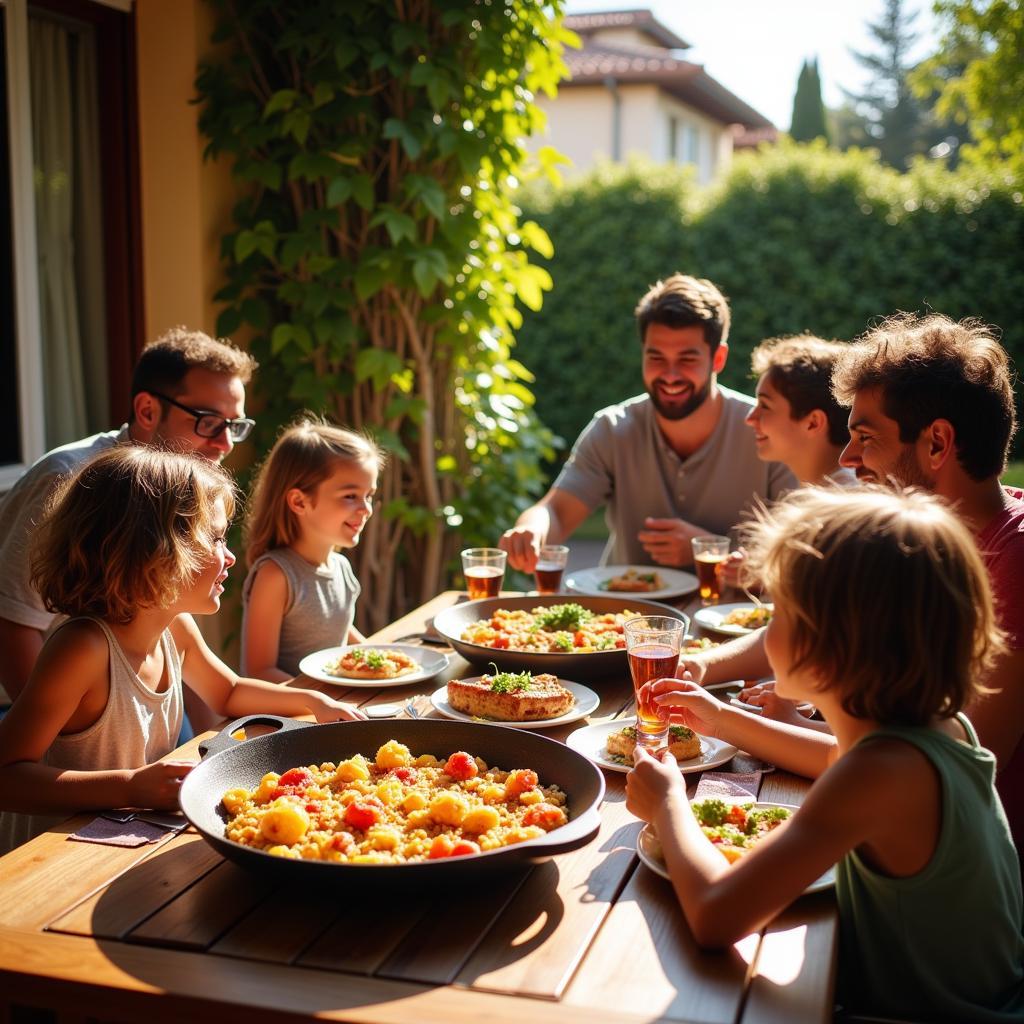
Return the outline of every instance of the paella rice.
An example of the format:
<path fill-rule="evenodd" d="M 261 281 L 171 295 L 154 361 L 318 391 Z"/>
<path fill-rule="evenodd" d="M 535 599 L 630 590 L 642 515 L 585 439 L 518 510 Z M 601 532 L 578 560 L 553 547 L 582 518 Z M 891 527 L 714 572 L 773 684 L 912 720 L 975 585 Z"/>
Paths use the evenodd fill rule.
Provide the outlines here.
<path fill-rule="evenodd" d="M 490 618 L 476 621 L 466 627 L 460 637 L 463 641 L 492 648 L 539 653 L 587 653 L 625 649 L 623 625 L 628 619 L 636 617 L 639 613 L 628 609 L 604 614 L 592 613 L 575 602 L 551 606 L 539 606 L 532 609 L 497 609 Z"/>
<path fill-rule="evenodd" d="M 238 788 L 227 790 L 221 800 L 227 815 L 225 838 L 280 857 L 354 864 L 400 864 L 479 853 L 537 838 L 567 822 L 566 795 L 556 786 L 542 786 L 535 772 L 527 767 L 506 771 L 460 750 L 443 760 L 429 754 L 414 756 L 404 744 L 389 739 L 371 759 L 359 753 L 338 763 L 294 767 L 281 774 L 267 773 L 254 789 Z"/>

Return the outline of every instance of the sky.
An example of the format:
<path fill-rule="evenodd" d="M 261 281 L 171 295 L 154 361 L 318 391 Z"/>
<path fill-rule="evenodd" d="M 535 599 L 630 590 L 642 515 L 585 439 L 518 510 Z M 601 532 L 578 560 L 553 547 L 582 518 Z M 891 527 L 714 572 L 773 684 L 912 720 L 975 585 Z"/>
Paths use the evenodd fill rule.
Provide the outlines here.
<path fill-rule="evenodd" d="M 866 83 L 867 75 L 851 54 L 851 48 L 863 51 L 874 49 L 866 25 L 881 20 L 884 0 L 639 0 L 635 4 L 618 0 L 568 0 L 565 11 L 570 14 L 639 8 L 651 9 L 655 18 L 692 46 L 685 53 L 686 60 L 704 65 L 706 72 L 785 131 L 789 129 L 797 78 L 804 59 L 818 57 L 824 103 L 831 108 L 840 106 L 845 98 L 841 86 L 857 93 Z M 911 27 L 919 34 L 912 56 L 917 61 L 935 50 L 939 34 L 928 0 L 904 0 L 905 11 L 919 12 Z"/>

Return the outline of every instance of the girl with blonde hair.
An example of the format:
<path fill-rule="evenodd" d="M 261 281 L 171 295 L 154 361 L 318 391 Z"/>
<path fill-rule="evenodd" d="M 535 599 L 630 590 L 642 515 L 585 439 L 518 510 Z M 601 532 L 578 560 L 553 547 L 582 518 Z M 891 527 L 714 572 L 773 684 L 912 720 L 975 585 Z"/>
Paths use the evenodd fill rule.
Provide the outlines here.
<path fill-rule="evenodd" d="M 284 680 L 297 673 L 300 660 L 310 652 L 364 640 L 354 625 L 355 603 L 361 589 L 347 558 L 338 549 L 354 548 L 371 514 L 383 455 L 374 442 L 359 434 L 310 418 L 302 418 L 282 433 L 259 471 L 254 487 L 246 529 L 248 573 L 243 589 L 242 667 L 249 674 L 271 681 Z"/>
<path fill-rule="evenodd" d="M 935 1021 L 1019 1021 L 1024 1019 L 1024 930 L 1020 873 L 1004 810 L 994 787 L 995 757 L 979 745 L 974 728 L 962 713 L 1003 644 L 984 567 L 968 530 L 940 500 L 920 492 L 810 488 L 793 493 L 770 510 L 751 531 L 751 559 L 778 602 L 764 641 L 782 698 L 814 702 L 832 730 L 827 734 L 781 723 L 723 704 L 689 680 L 665 679 L 648 684 L 652 701 L 701 734 L 721 738 L 779 767 L 816 779 L 802 807 L 731 865 L 708 841 L 695 820 L 675 760 L 659 761 L 639 748 L 627 781 L 627 806 L 656 827 L 678 900 L 699 944 L 721 947 L 766 924 L 833 864 L 841 927 L 839 997 L 846 1006 L 890 1017 Z"/>
<path fill-rule="evenodd" d="M 174 808 L 188 764 L 160 761 L 174 748 L 181 725 L 183 681 L 216 712 L 230 718 L 259 713 L 287 715 L 313 714 L 321 722 L 365 717 L 355 708 L 314 691 L 283 687 L 237 676 L 209 650 L 192 616 L 216 613 L 233 558 L 224 538 L 234 505 L 233 485 L 224 470 L 204 459 L 137 445 L 117 445 L 87 463 L 57 489 L 43 521 L 32 561 L 32 580 L 49 611 L 68 616 L 45 643 L 27 685 L 0 727 L 0 854 L 24 842 L 78 809 L 123 807 Z"/>

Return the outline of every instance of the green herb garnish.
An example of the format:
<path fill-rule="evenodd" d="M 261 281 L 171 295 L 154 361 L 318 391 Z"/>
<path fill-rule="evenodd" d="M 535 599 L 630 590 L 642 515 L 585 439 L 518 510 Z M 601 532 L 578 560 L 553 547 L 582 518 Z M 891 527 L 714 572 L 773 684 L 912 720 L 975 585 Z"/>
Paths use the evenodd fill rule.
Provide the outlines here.
<path fill-rule="evenodd" d="M 532 676 L 530 672 L 526 671 L 521 673 L 504 672 L 495 674 L 491 677 L 490 684 L 491 691 L 497 693 L 515 693 L 529 690 L 532 684 Z"/>
<path fill-rule="evenodd" d="M 574 644 L 572 634 L 567 632 L 559 632 L 553 637 L 552 644 L 558 651 L 572 652 Z"/>
<path fill-rule="evenodd" d="M 581 624 L 592 619 L 594 614 L 577 603 L 565 603 L 551 608 L 537 615 L 535 621 L 544 629 L 553 631 L 558 630 L 577 630 Z"/>
<path fill-rule="evenodd" d="M 372 650 L 363 652 L 363 659 L 369 668 L 374 669 L 379 669 L 384 667 L 388 658 L 383 652 Z"/>

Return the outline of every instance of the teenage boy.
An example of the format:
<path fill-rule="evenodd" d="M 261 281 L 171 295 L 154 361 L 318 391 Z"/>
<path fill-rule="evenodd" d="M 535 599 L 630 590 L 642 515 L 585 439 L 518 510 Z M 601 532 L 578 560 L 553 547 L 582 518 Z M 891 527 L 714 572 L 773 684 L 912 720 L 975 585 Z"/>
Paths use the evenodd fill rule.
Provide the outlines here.
<path fill-rule="evenodd" d="M 653 286 L 635 308 L 640 337 L 645 394 L 599 411 L 581 434 L 563 470 L 545 496 L 519 516 L 516 525 L 499 540 L 514 568 L 533 571 L 541 543 L 564 543 L 595 508 L 605 504 L 610 537 L 603 561 L 614 563 L 683 566 L 692 564 L 691 539 L 702 534 L 729 534 L 757 498 L 770 500 L 796 484 L 791 474 L 779 464 L 761 462 L 744 420 L 754 401 L 717 383 L 728 356 L 729 307 L 724 296 L 710 281 L 677 274 Z"/>

